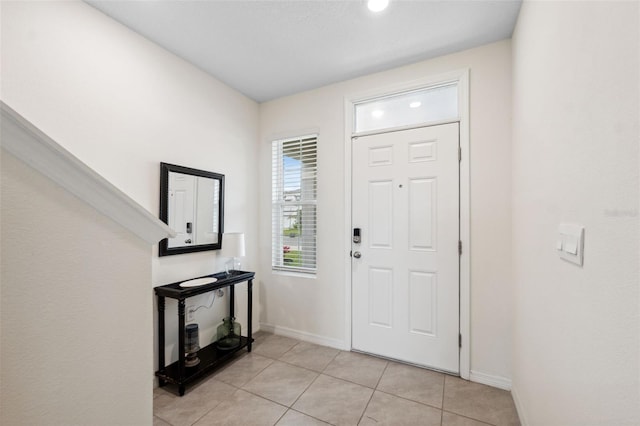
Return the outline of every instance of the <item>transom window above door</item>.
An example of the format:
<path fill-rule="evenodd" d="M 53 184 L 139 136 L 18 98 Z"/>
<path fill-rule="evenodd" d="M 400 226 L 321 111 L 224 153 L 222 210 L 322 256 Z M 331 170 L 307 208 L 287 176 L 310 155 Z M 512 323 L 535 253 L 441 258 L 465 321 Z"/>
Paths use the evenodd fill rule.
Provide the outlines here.
<path fill-rule="evenodd" d="M 418 126 L 423 124 L 439 122 L 449 120 L 455 120 L 459 118 L 458 98 L 458 83 L 454 82 L 396 94 L 371 100 L 360 102 L 354 105 L 355 112 L 354 129 L 355 133 L 369 132 L 379 130 L 393 128 Z"/>

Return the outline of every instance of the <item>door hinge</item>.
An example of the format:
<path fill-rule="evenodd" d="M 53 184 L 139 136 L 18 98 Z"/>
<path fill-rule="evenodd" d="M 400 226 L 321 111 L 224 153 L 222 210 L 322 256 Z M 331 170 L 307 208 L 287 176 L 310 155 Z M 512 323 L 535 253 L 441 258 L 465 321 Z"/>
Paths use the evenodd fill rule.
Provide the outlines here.
<path fill-rule="evenodd" d="M 459 162 L 461 162 L 462 156 L 462 152 L 461 147 L 459 147 L 458 152 L 458 156 Z"/>
<path fill-rule="evenodd" d="M 463 335 L 459 334 L 459 348 L 463 347 L 462 346 L 462 336 Z"/>
<path fill-rule="evenodd" d="M 459 240 L 458 247 L 459 255 L 463 254 L 462 253 L 462 244 L 461 240 Z"/>

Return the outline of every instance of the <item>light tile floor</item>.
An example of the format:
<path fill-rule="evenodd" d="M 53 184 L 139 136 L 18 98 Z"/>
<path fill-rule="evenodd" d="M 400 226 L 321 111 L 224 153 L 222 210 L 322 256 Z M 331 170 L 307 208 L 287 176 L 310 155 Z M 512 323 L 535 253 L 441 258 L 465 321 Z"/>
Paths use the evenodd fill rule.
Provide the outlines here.
<path fill-rule="evenodd" d="M 253 353 L 243 352 L 225 367 L 197 384 L 188 387 L 185 396 L 179 398 L 171 387 L 156 389 L 154 393 L 154 426 L 222 425 L 255 426 L 358 425 L 484 426 L 520 425 L 513 401 L 509 392 L 467 381 L 447 375 L 365 355 L 337 350 L 266 333 L 259 332 L 254 335 Z"/>

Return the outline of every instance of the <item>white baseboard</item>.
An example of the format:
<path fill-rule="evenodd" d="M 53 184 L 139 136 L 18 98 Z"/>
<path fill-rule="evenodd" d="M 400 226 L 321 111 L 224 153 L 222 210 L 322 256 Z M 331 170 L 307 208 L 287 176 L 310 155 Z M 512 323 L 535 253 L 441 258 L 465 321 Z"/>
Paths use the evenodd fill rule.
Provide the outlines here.
<path fill-rule="evenodd" d="M 470 379 L 471 381 L 506 390 L 511 392 L 520 422 L 522 426 L 527 426 L 530 424 L 527 420 L 524 409 L 520 400 L 517 390 L 513 385 L 512 380 L 502 377 L 478 372 L 471 370 L 470 375 Z"/>
<path fill-rule="evenodd" d="M 523 406 L 517 390 L 517 386 L 512 386 L 511 392 L 518 415 L 520 420 L 521 426 L 527 426 L 531 423 L 527 419 L 524 408 Z"/>
<path fill-rule="evenodd" d="M 268 324 L 264 323 L 260 323 L 260 330 L 271 333 L 307 342 L 342 350 L 349 350 L 351 349 L 344 341 L 314 334 L 285 327 Z"/>
<path fill-rule="evenodd" d="M 470 373 L 470 381 L 510 391 L 512 383 L 511 380 L 500 376 L 491 375 L 484 373 L 482 373 L 471 370 Z"/>

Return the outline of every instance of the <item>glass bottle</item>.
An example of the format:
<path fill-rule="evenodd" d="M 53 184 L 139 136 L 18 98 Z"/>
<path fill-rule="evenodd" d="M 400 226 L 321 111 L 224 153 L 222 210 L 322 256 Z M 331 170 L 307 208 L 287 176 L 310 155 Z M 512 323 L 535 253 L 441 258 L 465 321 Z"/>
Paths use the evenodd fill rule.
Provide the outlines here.
<path fill-rule="evenodd" d="M 231 317 L 227 317 L 223 319 L 223 322 L 217 328 L 217 338 L 216 345 L 218 349 L 227 350 L 235 348 L 239 346 L 241 342 L 240 335 L 241 337 L 241 327 L 239 323 L 235 321 L 235 318 Z"/>

